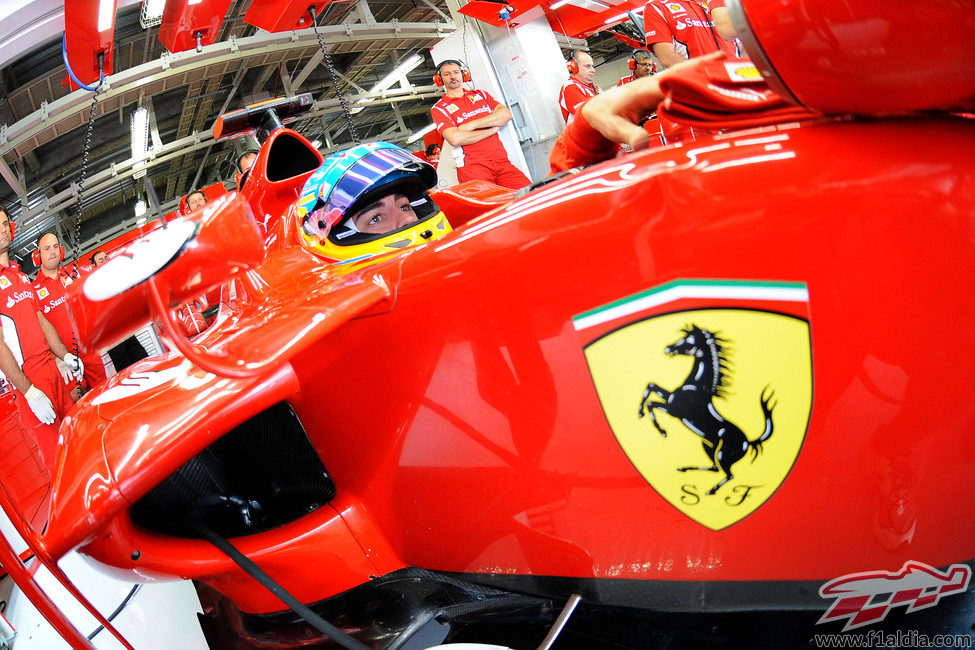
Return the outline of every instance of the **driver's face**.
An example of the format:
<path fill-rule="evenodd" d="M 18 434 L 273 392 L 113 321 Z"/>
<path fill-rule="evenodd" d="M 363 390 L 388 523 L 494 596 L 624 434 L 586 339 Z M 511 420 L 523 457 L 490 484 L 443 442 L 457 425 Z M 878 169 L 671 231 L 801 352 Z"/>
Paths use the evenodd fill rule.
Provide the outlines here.
<path fill-rule="evenodd" d="M 359 232 L 373 234 L 381 234 L 390 232 L 418 220 L 418 218 L 406 196 L 394 193 L 380 199 L 361 210 L 353 216 L 352 220 Z"/>
<path fill-rule="evenodd" d="M 95 267 L 99 266 L 107 261 L 107 254 L 103 252 L 100 252 L 95 254 L 93 261 Z"/>

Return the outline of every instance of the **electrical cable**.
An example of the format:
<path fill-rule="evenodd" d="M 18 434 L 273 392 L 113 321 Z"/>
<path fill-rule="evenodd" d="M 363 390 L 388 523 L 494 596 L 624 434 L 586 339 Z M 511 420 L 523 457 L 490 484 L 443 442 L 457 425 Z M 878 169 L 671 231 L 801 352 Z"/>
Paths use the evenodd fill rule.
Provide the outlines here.
<path fill-rule="evenodd" d="M 288 592 L 263 571 L 260 567 L 237 549 L 228 541 L 202 523 L 191 521 L 189 523 L 203 538 L 211 543 L 224 553 L 243 570 L 314 627 L 332 640 L 348 650 L 370 650 L 367 646 L 322 618 Z"/>
<path fill-rule="evenodd" d="M 79 178 L 77 207 L 72 238 L 75 256 L 71 275 L 76 281 L 80 276 L 78 258 L 81 252 L 81 222 L 83 203 L 83 194 L 87 171 L 88 158 L 90 150 L 98 96 L 98 91 L 104 81 L 104 52 L 98 52 L 98 60 L 100 83 L 92 89 L 79 83 L 68 63 L 66 51 L 66 42 L 63 38 L 62 44 L 65 63 L 69 73 L 79 86 L 92 91 L 92 101 L 83 144 L 82 160 Z M 72 333 L 72 353 L 76 358 L 80 358 L 80 348 L 77 336 Z M 84 376 L 79 381 L 83 393 L 90 389 Z"/>
<path fill-rule="evenodd" d="M 104 82 L 104 72 L 103 68 L 104 60 L 104 52 L 99 52 L 99 82 L 97 86 L 89 86 L 81 82 L 72 69 L 68 58 L 66 46 L 66 34 L 62 35 L 62 55 L 69 76 L 76 85 L 85 90 L 94 92 L 98 90 Z"/>
<path fill-rule="evenodd" d="M 352 118 L 352 114 L 345 96 L 342 94 L 338 78 L 331 55 L 328 50 L 323 37 L 318 28 L 315 7 L 313 5 L 309 7 L 309 12 L 312 18 L 312 25 L 318 39 L 326 66 L 329 72 L 335 92 L 336 92 L 344 115 L 347 123 L 347 127 L 352 138 L 356 145 L 362 144 L 357 132 Z"/>
<path fill-rule="evenodd" d="M 123 610 L 129 602 L 141 588 L 142 584 L 136 584 L 115 610 L 105 619 L 109 622 L 112 622 Z M 90 641 L 98 634 L 105 629 L 103 625 L 99 624 L 97 628 L 86 637 Z"/>

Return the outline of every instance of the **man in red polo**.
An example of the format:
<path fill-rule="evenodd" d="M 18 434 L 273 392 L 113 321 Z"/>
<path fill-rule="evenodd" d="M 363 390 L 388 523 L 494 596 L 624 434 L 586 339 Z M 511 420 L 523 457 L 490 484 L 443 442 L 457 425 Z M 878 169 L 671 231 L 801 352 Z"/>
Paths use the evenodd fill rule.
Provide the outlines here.
<path fill-rule="evenodd" d="M 8 215 L 0 208 L 0 336 L 0 370 L 18 392 L 15 399 L 21 419 L 26 429 L 31 432 L 49 469 L 53 469 L 59 428 L 61 421 L 73 404 L 54 359 L 61 358 L 77 379 L 83 376 L 83 362 L 68 351 L 55 329 L 39 309 L 33 288 L 24 274 L 9 260 L 9 249 L 13 233 Z"/>
<path fill-rule="evenodd" d="M 72 353 L 77 353 L 76 336 L 67 301 L 67 288 L 73 281 L 68 272 L 59 266 L 62 259 L 62 248 L 56 234 L 48 232 L 38 240 L 37 248 L 40 261 L 38 274 L 33 283 L 38 303 L 44 315 L 54 327 L 59 337 Z M 106 379 L 103 362 L 97 353 L 91 352 L 82 356 L 85 380 L 89 390 Z M 80 382 L 71 379 L 69 383 L 71 397 L 76 402 L 84 391 Z"/>
<path fill-rule="evenodd" d="M 731 57 L 738 58 L 738 52 L 735 44 L 724 39 L 716 31 L 707 9 L 703 4 L 694 0 L 648 0 L 644 13 L 644 26 L 647 46 L 651 48 L 663 67 L 670 67 L 684 60 L 721 50 L 725 52 Z"/>
<path fill-rule="evenodd" d="M 616 86 L 622 86 L 632 82 L 640 78 L 646 77 L 656 72 L 656 66 L 649 52 L 641 49 L 635 49 L 629 59 L 630 69 L 634 71 L 631 75 L 622 77 Z"/>
<path fill-rule="evenodd" d="M 561 87 L 559 95 L 559 103 L 563 118 L 566 124 L 570 123 L 575 112 L 585 101 L 599 93 L 601 89 L 593 83 L 595 76 L 595 67 L 592 57 L 586 52 L 582 50 L 573 50 L 567 63 L 567 67 L 570 73 L 569 80 Z"/>
<path fill-rule="evenodd" d="M 506 151 L 497 133 L 512 117 L 511 111 L 484 90 L 466 90 L 463 86 L 466 72 L 457 60 L 446 60 L 439 64 L 437 76 L 445 89 L 444 95 L 430 111 L 440 135 L 453 146 L 454 159 L 457 164 L 457 181 L 486 180 L 507 188 L 519 189 L 532 183 L 529 178 L 510 162 Z"/>

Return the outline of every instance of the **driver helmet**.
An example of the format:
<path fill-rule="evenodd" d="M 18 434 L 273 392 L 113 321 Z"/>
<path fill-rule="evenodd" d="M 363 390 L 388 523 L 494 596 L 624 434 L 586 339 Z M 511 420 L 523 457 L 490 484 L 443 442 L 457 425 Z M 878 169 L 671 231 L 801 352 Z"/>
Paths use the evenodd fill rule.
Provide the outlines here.
<path fill-rule="evenodd" d="M 430 164 L 420 160 L 404 149 L 392 143 L 380 142 L 358 145 L 342 152 L 330 155 L 305 183 L 300 196 L 297 211 L 302 220 L 301 236 L 304 244 L 318 254 L 344 263 L 356 261 L 384 252 L 392 251 L 444 237 L 452 230 L 446 217 L 426 191 L 437 183 L 436 171 Z M 387 232 L 377 233 L 362 232 L 352 219 L 360 210 L 391 194 L 403 194 L 418 219 Z"/>

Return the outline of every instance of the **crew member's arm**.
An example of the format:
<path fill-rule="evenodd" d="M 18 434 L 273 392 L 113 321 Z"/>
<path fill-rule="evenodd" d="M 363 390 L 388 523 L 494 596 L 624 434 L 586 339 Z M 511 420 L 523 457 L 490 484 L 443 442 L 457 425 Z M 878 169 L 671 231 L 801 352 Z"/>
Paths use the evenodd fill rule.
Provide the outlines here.
<path fill-rule="evenodd" d="M 664 97 L 659 83 L 672 76 L 684 74 L 696 67 L 724 58 L 725 52 L 715 52 L 691 60 L 657 75 L 642 78 L 621 87 L 615 87 L 588 100 L 578 111 L 576 118 L 558 138 L 550 156 L 551 173 L 595 163 L 612 157 L 617 150 L 616 143 L 624 143 L 636 150 L 649 144 L 650 134 L 638 124 L 648 112 L 653 112 Z"/>
<path fill-rule="evenodd" d="M 489 115 L 472 120 L 457 127 L 462 130 L 471 131 L 485 128 L 496 127 L 502 127 L 513 118 L 511 112 L 505 104 L 498 104 Z"/>
<path fill-rule="evenodd" d="M 476 143 L 498 133 L 499 127 L 482 128 L 474 131 L 461 130 L 461 127 L 450 127 L 443 130 L 442 134 L 443 138 L 453 146 L 462 146 Z"/>
<path fill-rule="evenodd" d="M 13 354 L 4 341 L 0 337 L 0 370 L 11 384 L 24 395 L 31 386 L 31 383 L 24 373 Z"/>
<path fill-rule="evenodd" d="M 673 42 L 674 34 L 665 16 L 667 10 L 657 3 L 652 1 L 647 3 L 644 14 L 644 22 L 645 42 L 655 55 L 664 68 L 668 68 L 687 59 L 678 53 Z"/>
<path fill-rule="evenodd" d="M 59 359 L 64 359 L 65 354 L 69 352 L 66 346 L 61 340 L 54 327 L 44 315 L 39 311 L 37 313 L 40 325 L 51 352 Z"/>
<path fill-rule="evenodd" d="M 0 335 L 0 368 L 6 377 L 25 398 L 28 406 L 40 423 L 48 425 L 53 424 L 57 417 L 49 397 L 42 391 L 32 384 L 26 376 L 10 350 Z"/>
<path fill-rule="evenodd" d="M 730 17 L 730 14 L 726 6 L 726 0 L 709 0 L 708 5 L 708 11 L 714 24 L 715 30 L 721 38 L 727 41 L 733 41 L 736 37 L 736 31 Z"/>
<path fill-rule="evenodd" d="M 677 52 L 673 43 L 661 43 L 652 43 L 653 53 L 656 55 L 659 61 L 664 68 L 669 68 L 677 64 L 687 60 Z"/>

